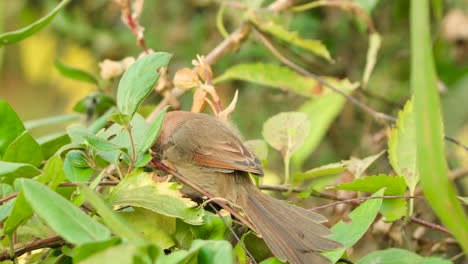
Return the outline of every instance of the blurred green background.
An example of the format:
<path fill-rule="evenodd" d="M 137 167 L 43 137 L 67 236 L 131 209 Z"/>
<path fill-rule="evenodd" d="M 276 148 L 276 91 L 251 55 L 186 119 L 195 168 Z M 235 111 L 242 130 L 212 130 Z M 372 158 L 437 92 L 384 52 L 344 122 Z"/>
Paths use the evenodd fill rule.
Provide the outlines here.
<path fill-rule="evenodd" d="M 17 44 L 0 48 L 0 97 L 6 99 L 16 110 L 24 121 L 72 112 L 73 105 L 96 88 L 92 85 L 62 77 L 54 67 L 54 60 L 58 59 L 65 64 L 99 74 L 98 63 L 106 59 L 120 60 L 128 56 L 136 56 L 141 52 L 131 31 L 120 21 L 120 7 L 111 0 L 84 0 L 71 2 L 54 20 L 50 25 L 31 37 Z M 147 46 L 156 51 L 166 51 L 174 54 L 169 71 L 172 76 L 178 69 L 191 66 L 191 61 L 198 54 L 206 54 L 224 39 L 216 28 L 216 17 L 222 1 L 210 0 L 173 1 L 146 1 L 140 23 L 144 27 Z M 409 24 L 408 20 L 409 0 L 380 1 L 376 0 L 358 0 L 359 4 L 372 7 L 371 16 L 378 32 L 382 35 L 383 40 L 377 63 L 367 88 L 357 90 L 354 94 L 358 99 L 379 111 L 395 116 L 410 96 L 408 81 L 409 75 Z M 352 13 L 338 9 L 324 7 L 298 13 L 283 13 L 280 19 L 303 37 L 323 40 L 336 62 L 331 63 L 293 47 L 292 59 L 300 58 L 303 66 L 314 73 L 360 81 L 364 68 L 368 43 L 368 32 Z M 468 24 L 461 22 L 449 24 L 446 20 L 451 11 L 458 10 L 467 15 L 468 1 L 464 0 L 433 1 L 438 3 L 433 10 L 433 43 L 441 90 L 447 134 L 458 137 L 463 143 L 468 144 L 468 39 Z M 355 156 L 360 157 L 375 153 L 386 146 L 385 136 L 389 127 L 377 122 L 370 116 L 348 102 L 308 161 L 306 169 Z M 247 139 L 261 138 L 262 123 L 271 116 L 282 111 L 295 111 L 306 99 L 299 95 L 241 81 L 222 82 L 218 87 L 224 105 L 228 104 L 237 88 L 241 93 L 233 119 Z M 58 2 L 54 0 L 18 1 L 0 1 L 0 32 L 15 30 L 33 22 L 54 8 Z M 248 41 L 242 45 L 237 53 L 230 52 L 212 67 L 216 76 L 220 76 L 228 68 L 239 63 L 269 62 L 280 64 L 252 34 Z M 227 8 L 224 15 L 224 22 L 228 31 L 233 31 L 239 26 L 245 15 L 242 9 Z M 448 142 L 449 161 L 452 168 L 468 165 L 467 153 Z M 64 129 L 64 125 L 45 129 L 37 129 L 32 132 L 36 137 Z M 192 93 L 186 93 L 181 99 L 182 109 L 190 110 Z M 270 1 L 244 1 L 251 6 L 267 6 Z M 158 95 L 152 95 L 146 103 L 155 105 L 162 97 Z M 375 171 L 383 171 L 390 168 L 383 162 Z"/>

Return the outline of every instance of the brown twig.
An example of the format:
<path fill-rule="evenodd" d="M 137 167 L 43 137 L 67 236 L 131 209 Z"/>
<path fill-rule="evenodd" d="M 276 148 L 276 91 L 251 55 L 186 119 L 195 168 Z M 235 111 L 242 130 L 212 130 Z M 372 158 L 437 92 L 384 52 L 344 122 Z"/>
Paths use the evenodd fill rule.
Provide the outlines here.
<path fill-rule="evenodd" d="M 128 26 L 131 30 L 137 41 L 137 45 L 142 48 L 147 54 L 149 51 L 146 45 L 146 42 L 143 33 L 143 29 L 140 25 L 138 19 L 139 14 L 135 14 L 137 15 L 132 14 L 131 5 L 131 0 L 117 0 L 117 3 L 119 3 L 122 10 L 122 19 Z"/>
<path fill-rule="evenodd" d="M 421 196 L 372 196 L 368 197 L 364 197 L 351 199 L 343 200 L 333 203 L 309 209 L 313 211 L 322 209 L 335 206 L 339 204 L 348 203 L 360 202 L 373 199 L 400 199 L 398 198 L 405 199 L 419 199 L 424 198 Z"/>
<path fill-rule="evenodd" d="M 33 250 L 44 248 L 57 248 L 62 246 L 66 243 L 65 242 L 60 236 L 56 236 L 48 238 L 39 240 L 38 240 L 19 248 L 15 250 L 15 252 L 14 256 L 10 256 L 10 252 L 4 252 L 0 254 L 0 261 L 8 260 L 9 259 L 13 259 Z"/>
<path fill-rule="evenodd" d="M 430 228 L 436 230 L 446 233 L 451 235 L 452 233 L 446 228 L 442 226 L 432 223 L 422 220 L 413 216 L 410 216 L 409 219 L 413 222 Z"/>

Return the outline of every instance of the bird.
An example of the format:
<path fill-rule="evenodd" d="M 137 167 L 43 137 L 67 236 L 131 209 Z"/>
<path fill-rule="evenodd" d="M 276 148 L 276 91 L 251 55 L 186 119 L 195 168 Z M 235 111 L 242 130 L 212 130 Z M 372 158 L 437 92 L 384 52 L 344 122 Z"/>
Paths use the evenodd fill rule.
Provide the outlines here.
<path fill-rule="evenodd" d="M 152 148 L 153 159 L 164 164 L 214 196 L 225 199 L 239 206 L 267 244 L 273 254 L 281 261 L 287 261 L 292 264 L 311 264 L 331 263 L 331 261 L 318 252 L 339 249 L 343 247 L 341 243 L 327 238 L 333 232 L 321 224 L 328 221 L 324 216 L 308 210 L 276 199 L 264 193 L 255 186 L 249 174 L 263 176 L 262 163 L 256 156 L 243 142 L 239 132 L 232 123 L 207 114 L 182 111 L 172 111 L 165 114 L 159 136 Z M 202 195 L 188 186 L 184 186 L 181 190 L 187 195 L 196 196 Z"/>

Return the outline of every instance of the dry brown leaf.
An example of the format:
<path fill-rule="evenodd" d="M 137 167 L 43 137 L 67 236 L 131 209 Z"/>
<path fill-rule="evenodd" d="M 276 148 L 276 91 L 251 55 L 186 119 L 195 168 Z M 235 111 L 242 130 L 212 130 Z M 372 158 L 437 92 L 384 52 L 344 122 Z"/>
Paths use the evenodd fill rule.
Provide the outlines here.
<path fill-rule="evenodd" d="M 191 69 L 187 68 L 183 68 L 175 73 L 173 80 L 174 86 L 180 89 L 188 89 L 199 86 L 200 82 L 198 77 L 196 73 Z"/>
<path fill-rule="evenodd" d="M 236 90 L 233 100 L 231 102 L 228 107 L 227 107 L 217 115 L 218 117 L 219 118 L 225 121 L 227 121 L 231 115 L 234 111 L 235 110 L 238 98 L 238 90 Z"/>
<path fill-rule="evenodd" d="M 211 81 L 213 78 L 213 73 L 210 64 L 207 63 L 204 56 L 197 55 L 197 60 L 192 60 L 192 64 L 195 66 L 195 70 L 201 79 L 205 81 L 206 82 L 211 83 Z"/>
<path fill-rule="evenodd" d="M 202 89 L 199 88 L 198 90 L 197 88 L 193 96 L 193 102 L 191 112 L 198 113 L 200 113 L 204 108 L 206 104 L 205 98 L 207 98 L 207 92 Z"/>

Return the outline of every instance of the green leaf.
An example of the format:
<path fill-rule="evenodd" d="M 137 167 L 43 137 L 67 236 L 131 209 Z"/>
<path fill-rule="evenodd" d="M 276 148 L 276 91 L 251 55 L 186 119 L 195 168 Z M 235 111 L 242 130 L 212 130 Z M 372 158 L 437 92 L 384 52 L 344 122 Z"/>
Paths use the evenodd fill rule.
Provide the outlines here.
<path fill-rule="evenodd" d="M 38 216 L 59 235 L 69 242 L 75 244 L 80 245 L 86 243 L 105 240 L 110 238 L 110 231 L 101 224 L 87 215 L 67 200 L 44 185 L 35 181 L 24 178 L 21 182 L 25 197 L 28 202 Z"/>
<path fill-rule="evenodd" d="M 131 141 L 128 133 L 124 127 L 119 124 L 115 123 L 108 128 L 97 133 L 97 136 L 102 138 L 112 143 L 123 147 L 124 152 L 128 153 L 132 153 Z M 131 128 L 134 144 L 136 149 L 139 149 L 148 127 L 143 117 L 139 114 L 135 114 L 132 119 L 130 123 L 130 130 Z M 98 155 L 110 163 L 114 163 L 117 158 L 117 156 L 121 155 L 121 150 L 109 152 L 98 151 Z"/>
<path fill-rule="evenodd" d="M 146 209 L 140 208 L 134 208 L 134 211 L 130 212 L 121 212 L 122 215 L 126 220 L 130 224 L 143 235 L 146 240 L 153 243 L 157 245 L 163 249 L 167 249 L 175 246 L 175 242 L 173 236 L 176 231 L 176 218 L 170 217 L 160 214 L 154 212 Z"/>
<path fill-rule="evenodd" d="M 50 158 L 44 168 L 42 175 L 40 175 L 37 179 L 38 182 L 48 185 L 50 189 L 55 190 L 58 186 L 58 185 L 66 180 L 66 175 L 64 169 L 64 165 L 62 159 L 57 155 Z"/>
<path fill-rule="evenodd" d="M 83 264 L 98 264 L 107 263 L 130 264 L 143 263 L 147 264 L 160 263 L 158 257 L 165 254 L 162 250 L 155 245 L 151 244 L 151 245 L 122 244 L 110 247 L 91 256 L 78 263 Z M 174 262 L 170 264 L 176 264 Z"/>
<path fill-rule="evenodd" d="M 321 41 L 317 40 L 304 39 L 299 36 L 297 32 L 292 32 L 287 29 L 284 25 L 279 24 L 271 19 L 265 20 L 254 18 L 251 20 L 263 31 L 273 35 L 285 41 L 295 45 L 302 48 L 330 61 L 334 61 L 331 57 L 329 52 L 326 47 Z"/>
<path fill-rule="evenodd" d="M 0 156 L 4 154 L 5 151 L 10 144 L 12 142 L 25 131 L 25 127 L 14 110 L 10 106 L 6 101 L 0 99 L 0 114 L 2 121 L 0 124 Z"/>
<path fill-rule="evenodd" d="M 448 168 L 445 154 L 444 136 L 439 94 L 436 84 L 437 80 L 432 51 L 432 40 L 430 35 L 429 2 L 412 0 L 410 8 L 411 56 L 411 86 L 414 98 L 414 107 L 415 129 L 417 148 L 417 166 L 421 179 L 424 194 L 432 208 L 445 226 L 451 230 L 455 238 L 460 244 L 464 251 L 468 253 L 468 218 L 456 195 L 454 187 L 448 177 Z"/>
<path fill-rule="evenodd" d="M 384 199 L 382 203 L 382 206 L 380 211 L 384 218 L 383 220 L 386 222 L 392 222 L 400 219 L 404 216 L 407 215 L 407 203 L 405 199 L 401 199 L 399 198 L 397 199 Z"/>
<path fill-rule="evenodd" d="M 268 119 L 263 125 L 262 133 L 265 140 L 274 148 L 281 152 L 284 157 L 289 157 L 296 151 L 305 140 L 309 133 L 311 125 L 310 126 L 310 121 L 305 113 L 295 112 L 282 112 Z"/>
<path fill-rule="evenodd" d="M 177 189 L 181 187 L 177 183 L 165 181 L 166 182 L 155 182 L 150 174 L 143 172 L 140 168 L 125 177 L 113 190 L 108 198 L 109 202 L 114 205 L 123 206 L 133 206 L 145 208 L 167 216 L 180 218 L 190 224 L 197 225 L 202 224 L 203 209 L 195 207 L 196 203 L 187 198 L 183 198 L 181 192 Z"/>
<path fill-rule="evenodd" d="M 358 261 L 356 264 L 373 264 L 377 263 L 382 264 L 430 264 L 428 263 L 437 264 L 452 264 L 452 261 L 439 258 L 428 257 L 424 258 L 410 251 L 402 249 L 394 248 L 390 248 L 390 249 L 374 251 Z"/>
<path fill-rule="evenodd" d="M 1 205 L 0 206 L 0 223 L 3 223 L 4 220 L 11 215 L 11 212 L 16 200 L 17 199 L 13 199 L 6 202 Z"/>
<path fill-rule="evenodd" d="M 420 177 L 416 166 L 417 159 L 416 138 L 413 106 L 411 101 L 408 101 L 403 109 L 399 114 L 398 120 L 396 124 L 396 128 L 392 129 L 388 143 L 388 150 L 390 163 L 398 175 L 403 175 L 411 194 L 413 194 Z"/>
<path fill-rule="evenodd" d="M 108 120 L 112 121 L 124 127 L 127 127 L 130 123 L 132 119 L 129 115 L 124 114 L 120 113 L 114 113 L 108 117 Z"/>
<path fill-rule="evenodd" d="M 381 175 L 364 177 L 360 179 L 356 179 L 352 182 L 339 185 L 331 188 L 331 189 L 340 190 L 359 191 L 364 192 L 373 193 L 383 188 L 386 188 L 385 193 L 387 195 L 403 195 L 406 189 L 404 178 L 400 176 L 391 176 L 380 174 Z"/>
<path fill-rule="evenodd" d="M 8 162 L 0 161 L 0 177 L 3 178 L 3 182 L 11 184 L 17 178 L 31 178 L 40 174 L 40 171 L 35 167 L 29 164 L 17 163 Z"/>
<path fill-rule="evenodd" d="M 115 100 L 111 97 L 99 92 L 95 92 L 88 95 L 79 101 L 73 108 L 73 110 L 79 113 L 87 114 L 89 116 L 95 115 L 99 115 L 107 111 L 111 108 L 116 105 Z"/>
<path fill-rule="evenodd" d="M 4 233 L 8 235 L 10 235 L 16 230 L 19 225 L 32 216 L 33 212 L 32 208 L 30 206 L 26 200 L 24 195 L 24 191 L 20 191 L 16 199 L 10 215 L 5 223 L 4 229 Z"/>
<path fill-rule="evenodd" d="M 292 158 L 292 164 L 297 168 L 301 168 L 303 164 L 310 155 L 322 140 L 331 124 L 338 115 L 342 109 L 346 100 L 343 96 L 333 92 L 331 93 L 325 94 L 316 99 L 308 101 L 296 110 L 307 114 L 310 120 L 312 129 L 311 132 L 305 141 Z M 326 80 L 343 92 L 348 93 L 356 88 L 357 84 L 352 84 L 347 80 L 338 81 Z"/>
<path fill-rule="evenodd" d="M 104 250 L 108 248 L 121 243 L 121 239 L 118 237 L 113 237 L 111 238 L 103 241 L 87 243 L 76 247 L 72 250 L 73 263 L 81 263 L 81 261 L 96 253 Z"/>
<path fill-rule="evenodd" d="M 66 158 L 74 167 L 82 168 L 86 168 L 90 167 L 88 159 L 83 151 L 79 150 L 72 150 L 68 152 L 67 151 Z"/>
<path fill-rule="evenodd" d="M 101 217 L 102 221 L 116 234 L 126 239 L 130 242 L 140 243 L 144 243 L 146 241 L 141 234 L 137 231 L 120 215 L 113 210 L 110 205 L 105 202 L 101 197 L 87 186 L 80 186 L 79 189 L 80 191 L 96 210 Z"/>
<path fill-rule="evenodd" d="M 215 264 L 221 263 L 226 264 L 233 264 L 232 250 L 232 246 L 228 241 L 222 240 L 209 240 L 211 242 L 201 248 L 198 255 L 198 263 Z M 199 241 L 194 241 L 194 245 Z"/>
<path fill-rule="evenodd" d="M 116 107 L 111 107 L 91 124 L 88 128 L 91 133 L 95 134 L 100 130 L 105 127 L 108 123 L 108 119 L 107 118 L 111 115 L 117 110 Z"/>
<path fill-rule="evenodd" d="M 143 153 L 153 146 L 157 139 L 164 120 L 164 117 L 168 108 L 169 107 L 165 107 L 154 119 L 148 127 L 146 131 L 142 140 L 142 142 L 139 146 L 137 150 L 137 153 Z"/>
<path fill-rule="evenodd" d="M 268 156 L 268 146 L 264 140 L 258 139 L 256 140 L 251 140 L 244 142 L 245 146 L 246 146 L 253 151 L 258 158 L 263 161 L 266 161 Z"/>
<path fill-rule="evenodd" d="M 88 168 L 81 168 L 74 166 L 72 162 L 67 158 L 66 158 L 64 162 L 64 167 L 65 174 L 68 180 L 73 183 L 81 182 L 85 182 L 89 181 L 90 178 L 94 172 L 94 169 Z"/>
<path fill-rule="evenodd" d="M 294 174 L 293 178 L 298 181 L 302 181 L 302 180 L 325 176 L 338 174 L 346 170 L 346 163 L 344 162 L 337 162 L 339 163 L 334 163 L 315 168 L 302 173 L 298 173 Z"/>
<path fill-rule="evenodd" d="M 363 83 L 363 87 L 366 87 L 376 63 L 377 59 L 378 52 L 380 48 L 381 44 L 381 38 L 380 34 L 376 33 L 372 33 L 369 37 L 369 47 L 367 52 L 366 63 L 363 76 L 362 83 Z"/>
<path fill-rule="evenodd" d="M 3 158 L 3 161 L 11 162 L 24 163 L 30 164 L 37 167 L 41 164 L 43 158 L 42 153 L 40 146 L 29 133 L 28 131 L 25 131 L 12 142 L 10 144 L 5 151 Z"/>
<path fill-rule="evenodd" d="M 314 87 L 320 87 L 314 79 L 300 75 L 286 67 L 271 64 L 259 63 L 254 63 L 252 64 L 238 64 L 233 66 L 227 70 L 220 76 L 214 80 L 214 84 L 221 82 L 231 80 L 241 80 L 251 82 L 284 90 L 285 88 L 299 94 L 309 97 L 314 97 Z"/>
<path fill-rule="evenodd" d="M 367 231 L 373 222 L 380 208 L 382 203 L 382 199 L 370 199 L 365 202 L 351 212 L 348 217 L 351 219 L 351 223 L 346 223 L 341 221 L 331 228 L 334 234 L 328 238 L 334 240 L 341 242 L 345 247 L 345 248 L 349 248 L 355 244 Z M 341 249 L 322 253 L 327 257 L 334 263 L 342 256 L 346 249 Z M 385 190 L 381 190 L 376 193 L 372 196 L 382 196 Z"/>
<path fill-rule="evenodd" d="M 37 139 L 37 141 L 40 145 L 43 155 L 43 159 L 47 160 L 48 159 L 54 155 L 60 148 L 72 142 L 68 134 L 64 133 L 60 133 L 58 134 L 54 134 L 42 137 Z"/>
<path fill-rule="evenodd" d="M 100 137 L 94 135 L 90 133 L 87 133 L 83 131 L 84 132 L 79 132 L 78 135 L 88 142 L 90 145 L 99 150 L 106 151 L 110 151 L 121 150 L 125 149 L 123 147 L 110 142 Z"/>
<path fill-rule="evenodd" d="M 223 220 L 216 214 L 207 211 L 203 217 L 203 224 L 198 226 L 191 226 L 192 233 L 193 233 L 195 238 L 207 240 L 226 240 L 226 233 L 230 232 Z M 231 226 L 232 224 L 232 220 L 229 214 L 223 216 L 224 220 Z M 220 211 L 221 214 L 224 211 Z"/>
<path fill-rule="evenodd" d="M 172 55 L 168 53 L 161 52 L 157 52 L 145 56 L 134 63 L 129 68 L 124 74 L 120 81 L 117 93 L 117 104 L 119 111 L 132 117 L 141 103 L 151 91 L 159 78 L 160 74 L 156 70 L 167 65 Z"/>
<path fill-rule="evenodd" d="M 76 80 L 90 83 L 98 85 L 98 81 L 97 77 L 92 74 L 80 69 L 74 67 L 68 66 L 62 63 L 58 60 L 54 60 L 54 65 L 59 72 L 65 77 Z"/>
<path fill-rule="evenodd" d="M 360 178 L 366 169 L 380 157 L 386 151 L 384 150 L 379 153 L 362 159 L 351 157 L 351 159 L 345 162 L 348 169 L 354 176 L 356 178 Z"/>
<path fill-rule="evenodd" d="M 0 35 L 0 47 L 7 45 L 13 44 L 22 40 L 32 35 L 50 23 L 57 13 L 67 5 L 71 0 L 64 0 L 58 4 L 51 12 L 44 17 L 37 21 L 32 24 L 28 25 L 28 26 L 18 30 L 6 33 Z"/>
<path fill-rule="evenodd" d="M 34 120 L 26 121 L 25 124 L 26 129 L 30 130 L 38 127 L 45 126 L 53 124 L 67 123 L 68 122 L 80 120 L 81 116 L 82 115 L 72 114 L 65 114 L 63 115 L 55 116 L 48 118 Z"/>
<path fill-rule="evenodd" d="M 190 263 L 216 264 L 220 263 L 224 263 L 229 264 L 233 263 L 232 254 L 232 248 L 228 241 L 220 240 L 222 241 L 210 240 L 206 241 L 202 240 L 194 240 L 189 250 L 180 250 L 168 255 L 163 255 L 158 260 L 158 264 Z"/>
<path fill-rule="evenodd" d="M 259 263 L 262 264 L 281 264 L 285 263 L 279 260 L 275 257 L 271 257 Z"/>

